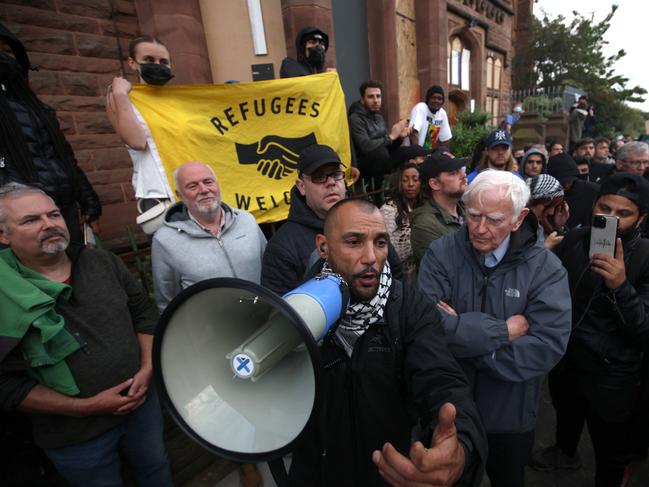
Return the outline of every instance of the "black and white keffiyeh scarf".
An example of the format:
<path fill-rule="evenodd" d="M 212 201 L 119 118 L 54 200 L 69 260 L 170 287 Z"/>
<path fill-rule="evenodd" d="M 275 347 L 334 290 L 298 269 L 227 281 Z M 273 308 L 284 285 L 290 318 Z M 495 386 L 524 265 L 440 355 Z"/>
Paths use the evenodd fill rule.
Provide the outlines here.
<path fill-rule="evenodd" d="M 392 279 L 391 270 L 388 262 L 386 261 L 380 275 L 377 293 L 370 301 L 351 303 L 348 307 L 344 315 L 341 319 L 335 334 L 335 338 L 338 343 L 346 352 L 350 357 L 356 340 L 366 331 L 369 326 L 382 320 L 385 308 L 389 295 Z M 322 270 L 322 274 L 332 274 L 333 272 L 325 260 Z"/>

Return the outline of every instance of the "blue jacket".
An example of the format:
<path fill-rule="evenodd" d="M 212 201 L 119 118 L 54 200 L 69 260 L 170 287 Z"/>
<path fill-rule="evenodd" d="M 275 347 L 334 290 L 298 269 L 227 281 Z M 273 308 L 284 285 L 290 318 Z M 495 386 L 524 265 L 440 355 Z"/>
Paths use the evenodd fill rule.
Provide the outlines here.
<path fill-rule="evenodd" d="M 442 313 L 449 348 L 465 371 L 470 382 L 487 433 L 509 433 L 526 432 L 534 429 L 543 379 L 565 353 L 571 329 L 571 305 L 567 274 L 558 258 L 544 247 L 542 238 L 537 234 L 538 226 L 536 218 L 530 213 L 518 231 L 512 233 L 509 248 L 502 261 L 492 269 L 485 269 L 481 255 L 474 250 L 469 240 L 466 225 L 455 233 L 433 241 L 421 263 L 418 284 L 424 294 L 434 302 L 442 300 L 454 308 L 458 317 Z M 528 334 L 510 343 L 506 319 L 517 314 L 523 314 L 529 322 Z"/>

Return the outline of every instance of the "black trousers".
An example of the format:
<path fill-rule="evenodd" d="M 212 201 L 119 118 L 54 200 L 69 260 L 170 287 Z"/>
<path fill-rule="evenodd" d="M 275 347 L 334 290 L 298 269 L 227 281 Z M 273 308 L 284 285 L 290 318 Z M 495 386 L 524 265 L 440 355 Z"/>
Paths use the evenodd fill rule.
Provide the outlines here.
<path fill-rule="evenodd" d="M 503 434 L 487 434 L 489 452 L 486 465 L 486 471 L 491 483 L 491 487 L 524 487 L 525 468 L 530 458 L 534 440 L 534 430 L 528 432 Z"/>
<path fill-rule="evenodd" d="M 556 444 L 565 454 L 573 456 L 577 450 L 584 424 L 588 425 L 589 432 L 592 440 L 596 464 L 596 487 L 619 487 L 623 478 L 624 470 L 634 449 L 633 418 L 632 414 L 637 403 L 638 385 L 633 378 L 622 379 L 618 377 L 594 376 L 578 372 L 562 361 L 549 375 L 550 392 L 557 419 Z"/>

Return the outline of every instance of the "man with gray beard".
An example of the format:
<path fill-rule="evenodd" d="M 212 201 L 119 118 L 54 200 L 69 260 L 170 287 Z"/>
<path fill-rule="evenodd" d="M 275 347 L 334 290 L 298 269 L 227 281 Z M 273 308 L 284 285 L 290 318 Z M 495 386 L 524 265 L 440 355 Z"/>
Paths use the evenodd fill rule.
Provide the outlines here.
<path fill-rule="evenodd" d="M 174 180 L 179 201 L 168 209 L 163 225 L 154 235 L 152 246 L 153 279 L 157 303 L 161 312 L 182 289 L 206 279 L 220 277 L 234 277 L 260 283 L 261 263 L 266 244 L 266 240 L 252 215 L 246 211 L 233 208 L 222 202 L 219 182 L 211 167 L 201 162 L 187 162 L 174 171 Z"/>
<path fill-rule="evenodd" d="M 158 317 L 155 307 L 139 284 L 116 256 L 107 252 L 69 244 L 70 236 L 61 212 L 52 199 L 39 189 L 15 182 L 0 187 L 0 243 L 9 246 L 0 253 L 0 410 L 25 412 L 31 418 L 35 443 L 42 448 L 69 485 L 121 485 L 120 451 L 132 467 L 139 485 L 172 486 L 172 480 L 162 435 L 162 415 L 156 395 L 149 391 L 152 369 L 151 352 L 154 328 Z"/>
<path fill-rule="evenodd" d="M 171 300 L 182 290 L 191 285 L 206 279 L 221 277 L 234 277 L 260 283 L 262 259 L 266 245 L 266 239 L 250 213 L 240 209 L 235 209 L 222 202 L 220 185 L 211 167 L 201 162 L 186 162 L 174 171 L 173 177 L 179 202 L 173 205 L 167 210 L 162 227 L 155 232 L 152 245 L 152 265 L 155 294 L 160 311 L 164 310 Z M 239 467 L 240 485 L 261 486 L 261 478 L 254 464 L 244 464 Z"/>

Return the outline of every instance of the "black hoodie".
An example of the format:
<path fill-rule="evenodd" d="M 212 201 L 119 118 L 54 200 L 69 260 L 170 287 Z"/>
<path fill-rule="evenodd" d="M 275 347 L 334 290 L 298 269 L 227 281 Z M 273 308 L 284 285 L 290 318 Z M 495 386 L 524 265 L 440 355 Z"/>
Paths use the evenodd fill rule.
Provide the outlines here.
<path fill-rule="evenodd" d="M 282 295 L 298 286 L 304 279 L 310 259 L 316 249 L 315 238 L 317 234 L 324 232 L 324 220 L 318 217 L 306 203 L 305 199 L 294 186 L 291 191 L 291 204 L 287 221 L 282 226 L 269 241 L 266 247 L 262 263 L 261 284 L 278 294 Z M 402 265 L 392 245 L 390 245 L 388 259 L 392 270 L 393 278 L 400 280 L 403 276 Z"/>
<path fill-rule="evenodd" d="M 303 28 L 299 31 L 296 37 L 296 59 L 288 57 L 283 60 L 280 70 L 280 78 L 286 78 L 304 76 L 319 73 L 324 71 L 324 65 L 321 71 L 310 64 L 304 54 L 304 49 L 305 41 L 302 39 L 307 35 L 316 33 L 322 35 L 325 45 L 325 51 L 328 50 L 329 44 L 328 35 L 319 29 L 311 26 Z"/>

